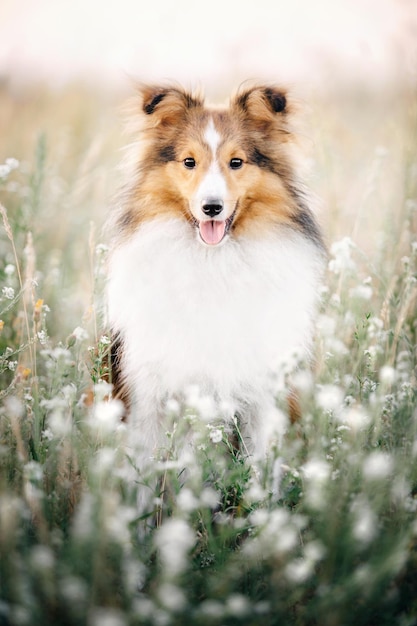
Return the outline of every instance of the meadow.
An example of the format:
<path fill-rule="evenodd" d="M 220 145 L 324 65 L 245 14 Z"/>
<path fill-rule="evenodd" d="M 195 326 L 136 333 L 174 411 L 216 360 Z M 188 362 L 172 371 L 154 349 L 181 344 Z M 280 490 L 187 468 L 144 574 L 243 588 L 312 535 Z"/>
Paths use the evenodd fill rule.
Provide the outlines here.
<path fill-rule="evenodd" d="M 124 142 L 119 106 L 123 98 L 76 84 L 52 91 L 42 86 L 18 88 L 3 82 L 0 91 L 0 626 L 194 626 L 413 626 L 417 621 L 417 92 L 409 85 L 342 85 L 307 95 L 305 112 L 310 186 L 319 199 L 318 210 L 329 247 L 329 262 L 317 329 L 315 366 L 300 362 L 288 366 L 288 375 L 298 388 L 303 419 L 290 427 L 280 448 L 273 451 L 266 465 L 254 471 L 241 453 L 231 450 L 223 427 L 199 417 L 200 405 L 173 408 L 171 446 L 154 470 L 160 489 L 154 496 L 156 525 L 138 517 L 135 491 L 147 488 L 139 474 L 132 483 L 124 449 L 127 432 L 107 398 L 105 356 L 108 346 L 101 312 L 108 234 L 102 227 L 122 175 L 118 167 Z M 195 430 L 198 444 L 189 460 L 189 479 L 185 482 L 176 459 L 176 442 L 186 428 Z"/>

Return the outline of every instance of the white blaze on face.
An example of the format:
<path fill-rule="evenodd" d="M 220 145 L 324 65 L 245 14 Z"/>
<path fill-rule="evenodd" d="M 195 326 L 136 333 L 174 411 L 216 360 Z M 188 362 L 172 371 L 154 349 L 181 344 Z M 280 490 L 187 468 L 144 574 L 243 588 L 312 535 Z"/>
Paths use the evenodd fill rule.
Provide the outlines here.
<path fill-rule="evenodd" d="M 204 140 L 210 149 L 210 157 L 207 169 L 202 174 L 201 181 L 191 202 L 191 210 L 198 223 L 198 229 L 200 240 L 207 245 L 218 245 L 223 241 L 228 230 L 227 220 L 232 212 L 228 195 L 228 189 L 226 180 L 222 173 L 217 154 L 222 137 L 216 129 L 211 117 L 204 133 Z"/>
<path fill-rule="evenodd" d="M 202 211 L 202 205 L 219 202 L 226 204 L 227 188 L 226 181 L 221 172 L 217 159 L 217 149 L 221 140 L 221 136 L 216 129 L 212 117 L 208 124 L 204 135 L 204 139 L 208 145 L 211 151 L 211 159 L 210 164 L 201 181 L 193 200 L 193 210 L 194 214 L 197 219 L 209 219 Z M 223 220 L 228 216 L 221 214 L 215 219 Z"/>
<path fill-rule="evenodd" d="M 219 145 L 221 139 L 220 135 L 216 129 L 212 117 L 209 122 L 204 135 L 204 139 L 209 146 L 212 152 L 213 157 L 215 157 L 217 149 Z"/>

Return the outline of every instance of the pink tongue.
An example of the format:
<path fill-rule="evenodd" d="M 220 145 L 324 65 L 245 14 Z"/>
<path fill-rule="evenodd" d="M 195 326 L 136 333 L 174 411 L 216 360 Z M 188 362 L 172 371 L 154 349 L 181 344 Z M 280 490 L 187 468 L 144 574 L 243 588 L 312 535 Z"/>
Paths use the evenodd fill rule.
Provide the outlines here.
<path fill-rule="evenodd" d="M 200 221 L 199 225 L 200 233 L 202 238 L 205 243 L 214 245 L 219 243 L 223 238 L 225 233 L 226 221 L 213 221 Z"/>

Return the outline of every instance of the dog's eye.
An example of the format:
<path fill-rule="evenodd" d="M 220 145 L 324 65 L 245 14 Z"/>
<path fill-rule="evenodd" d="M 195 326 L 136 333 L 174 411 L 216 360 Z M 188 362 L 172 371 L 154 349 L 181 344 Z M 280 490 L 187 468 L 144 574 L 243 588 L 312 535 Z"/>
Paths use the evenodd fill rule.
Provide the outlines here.
<path fill-rule="evenodd" d="M 183 162 L 184 166 L 188 169 L 192 169 L 195 168 L 196 164 L 196 163 L 195 159 L 191 157 L 188 157 L 183 160 Z"/>
<path fill-rule="evenodd" d="M 239 158 L 232 158 L 230 161 L 229 165 L 231 169 L 239 169 L 241 168 L 243 164 L 243 160 Z"/>

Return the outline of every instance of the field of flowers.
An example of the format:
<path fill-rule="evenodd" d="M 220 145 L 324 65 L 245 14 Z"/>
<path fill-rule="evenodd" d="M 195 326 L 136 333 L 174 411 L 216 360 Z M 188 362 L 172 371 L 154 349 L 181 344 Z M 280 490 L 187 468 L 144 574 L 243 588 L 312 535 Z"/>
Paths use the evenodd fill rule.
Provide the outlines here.
<path fill-rule="evenodd" d="M 417 93 L 405 86 L 386 86 L 374 91 L 356 85 L 310 96 L 306 117 L 311 149 L 311 186 L 321 199 L 320 216 L 329 246 L 329 263 L 318 325 L 314 368 L 300 362 L 287 373 L 299 391 L 303 415 L 265 465 L 255 471 L 230 446 L 220 425 L 200 420 L 197 406 L 175 407 L 165 462 L 155 462 L 154 474 L 158 478 L 153 525 L 138 516 L 136 490 L 149 488 L 139 474 L 133 482 L 124 451 L 126 431 L 117 418 L 117 406 L 104 401 L 108 391 L 102 357 L 109 346 L 100 314 L 108 236 L 101 228 L 121 176 L 117 168 L 123 143 L 117 100 L 78 85 L 51 93 L 43 89 L 15 90 L 0 87 L 0 626 L 168 626 L 172 625 L 411 626 L 417 623 Z M 176 458 L 176 443 L 186 428 L 196 430 L 197 446 L 187 462 L 187 481 Z"/>

